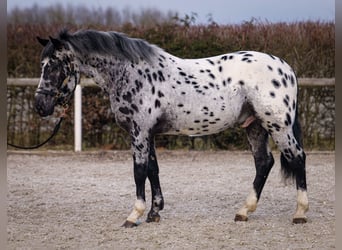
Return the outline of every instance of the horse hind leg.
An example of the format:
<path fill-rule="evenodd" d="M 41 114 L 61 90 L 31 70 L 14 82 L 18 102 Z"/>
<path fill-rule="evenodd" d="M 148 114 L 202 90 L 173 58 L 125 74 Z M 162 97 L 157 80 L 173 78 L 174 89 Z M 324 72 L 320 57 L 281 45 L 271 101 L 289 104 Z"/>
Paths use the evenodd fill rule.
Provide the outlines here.
<path fill-rule="evenodd" d="M 297 195 L 297 208 L 295 213 L 293 217 L 293 223 L 307 223 L 307 218 L 305 214 L 308 210 L 309 206 L 307 194 L 306 173 L 306 165 L 305 167 L 306 156 L 302 146 L 301 136 L 301 130 L 297 114 L 295 120 L 292 127 L 288 126 L 282 128 L 272 132 L 273 139 L 281 152 L 281 156 L 280 157 L 282 174 L 285 181 L 288 179 L 293 179 L 296 181 Z"/>
<path fill-rule="evenodd" d="M 237 213 L 235 217 L 235 221 L 248 221 L 248 212 L 254 212 L 257 206 L 257 203 L 260 198 L 262 190 L 269 174 L 274 163 L 274 160 L 272 154 L 269 149 L 268 144 L 268 134 L 266 130 L 262 127 L 260 122 L 261 121 L 257 120 L 248 125 L 246 129 L 248 139 L 254 159 L 255 163 L 256 171 L 256 175 L 253 183 L 253 187 L 251 192 L 247 198 L 243 206 Z"/>
<path fill-rule="evenodd" d="M 297 206 L 296 211 L 293 217 L 293 223 L 297 224 L 300 223 L 307 223 L 307 218 L 305 214 L 309 209 L 307 193 L 306 179 L 305 164 L 305 153 L 303 152 L 295 157 L 290 149 L 285 149 L 281 154 L 281 162 L 282 172 L 285 179 L 289 178 L 293 178 L 296 180 L 297 196 Z"/>

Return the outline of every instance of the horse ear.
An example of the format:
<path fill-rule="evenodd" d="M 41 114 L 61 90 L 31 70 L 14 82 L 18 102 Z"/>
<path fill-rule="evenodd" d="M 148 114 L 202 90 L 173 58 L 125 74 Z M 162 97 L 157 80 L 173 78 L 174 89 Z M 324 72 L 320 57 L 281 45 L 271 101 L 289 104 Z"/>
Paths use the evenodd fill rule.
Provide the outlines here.
<path fill-rule="evenodd" d="M 50 36 L 49 35 L 50 40 L 54 46 L 57 50 L 61 50 L 63 48 L 63 44 L 62 41 L 61 41 L 58 39 L 53 38 Z"/>
<path fill-rule="evenodd" d="M 41 38 L 38 36 L 36 37 L 39 43 L 44 46 L 44 47 L 48 44 L 49 40 Z"/>

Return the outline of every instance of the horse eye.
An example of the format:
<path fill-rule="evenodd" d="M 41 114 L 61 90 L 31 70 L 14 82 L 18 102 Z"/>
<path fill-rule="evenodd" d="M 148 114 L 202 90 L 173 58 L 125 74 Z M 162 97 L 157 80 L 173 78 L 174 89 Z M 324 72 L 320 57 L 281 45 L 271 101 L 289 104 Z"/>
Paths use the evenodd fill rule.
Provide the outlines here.
<path fill-rule="evenodd" d="M 53 64 L 49 66 L 49 71 L 52 72 L 59 71 L 60 67 L 58 64 Z"/>
<path fill-rule="evenodd" d="M 63 80 L 63 85 L 67 85 L 69 79 L 68 78 L 68 77 Z"/>

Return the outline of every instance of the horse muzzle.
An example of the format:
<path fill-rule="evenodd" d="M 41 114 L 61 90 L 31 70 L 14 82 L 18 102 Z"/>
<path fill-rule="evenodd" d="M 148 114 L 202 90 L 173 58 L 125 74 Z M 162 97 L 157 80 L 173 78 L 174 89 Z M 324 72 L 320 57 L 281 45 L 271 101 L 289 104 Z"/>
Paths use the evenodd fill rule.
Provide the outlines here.
<path fill-rule="evenodd" d="M 49 115 L 53 114 L 55 105 L 55 98 L 51 96 L 41 93 L 36 93 L 35 96 L 35 109 L 38 114 L 43 117 L 49 116 Z"/>

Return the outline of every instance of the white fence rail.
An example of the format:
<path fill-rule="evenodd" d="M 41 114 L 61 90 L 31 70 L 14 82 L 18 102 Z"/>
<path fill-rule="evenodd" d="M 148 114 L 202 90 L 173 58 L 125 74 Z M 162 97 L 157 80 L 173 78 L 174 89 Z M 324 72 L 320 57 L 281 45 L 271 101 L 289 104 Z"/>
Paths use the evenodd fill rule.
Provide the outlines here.
<path fill-rule="evenodd" d="M 76 87 L 74 97 L 74 149 L 76 153 L 82 151 L 82 87 L 97 86 L 92 79 L 81 78 L 81 84 Z M 311 86 L 315 87 L 324 86 L 335 86 L 335 78 L 299 78 L 298 81 L 300 86 Z M 40 78 L 7 78 L 7 86 L 37 86 Z"/>

